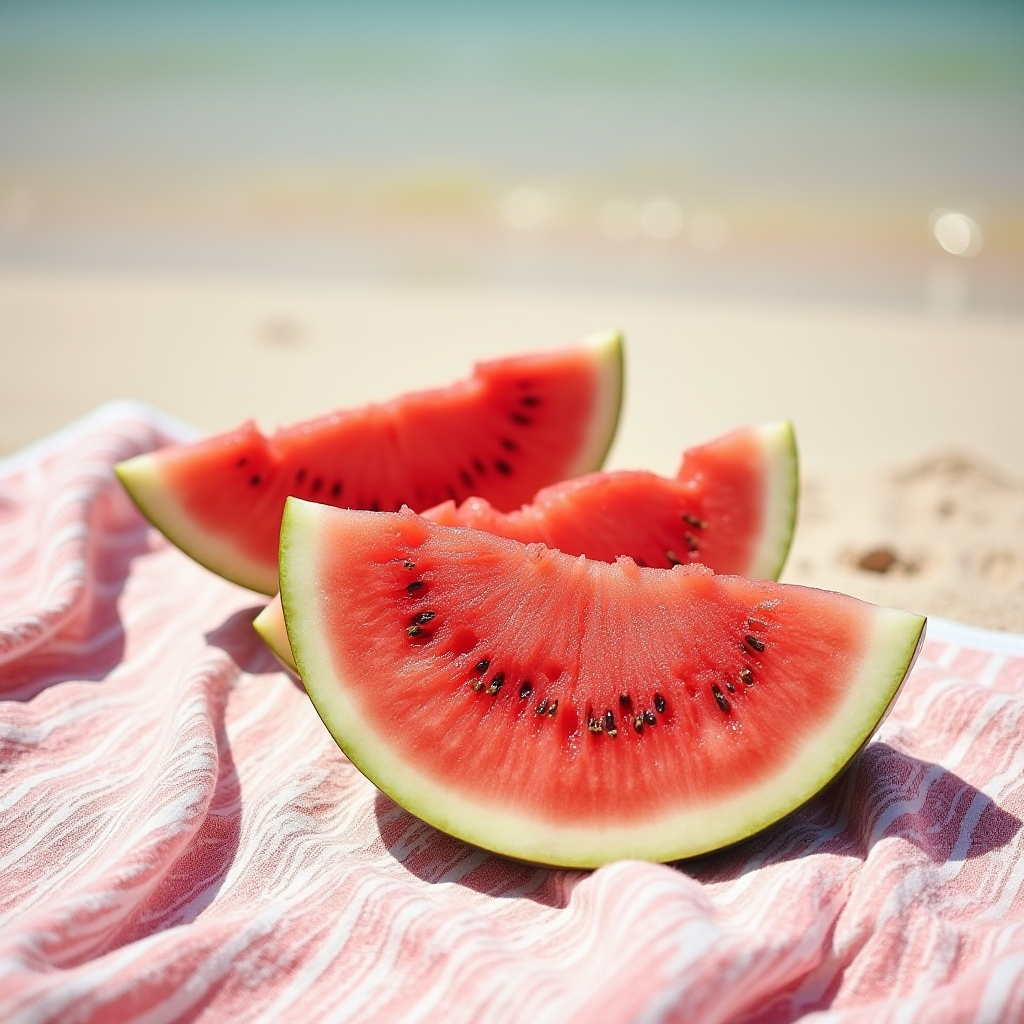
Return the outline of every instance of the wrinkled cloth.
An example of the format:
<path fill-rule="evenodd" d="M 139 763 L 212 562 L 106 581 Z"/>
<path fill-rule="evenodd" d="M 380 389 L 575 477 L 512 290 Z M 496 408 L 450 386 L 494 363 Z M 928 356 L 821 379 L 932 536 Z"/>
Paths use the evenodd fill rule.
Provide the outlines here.
<path fill-rule="evenodd" d="M 511 862 L 446 837 L 399 808 L 358 773 L 334 744 L 297 681 L 281 669 L 250 626 L 266 599 L 219 579 L 169 545 L 139 517 L 111 473 L 112 463 L 182 436 L 182 428 L 143 406 L 113 405 L 0 465 L 0 1014 L 5 1022 L 339 1021 L 552 1022 L 1012 1021 L 1024 1019 L 1024 833 L 1024 638 L 932 621 L 923 652 L 891 716 L 845 776 L 788 820 L 732 850 L 674 866 L 621 861 L 592 872 L 548 870 Z"/>

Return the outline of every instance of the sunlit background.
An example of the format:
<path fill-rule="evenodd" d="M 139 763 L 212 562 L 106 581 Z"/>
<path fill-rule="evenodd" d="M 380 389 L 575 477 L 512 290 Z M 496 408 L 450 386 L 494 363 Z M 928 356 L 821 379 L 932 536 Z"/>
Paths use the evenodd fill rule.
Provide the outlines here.
<path fill-rule="evenodd" d="M 365 277 L 624 285 L 719 294 L 859 298 L 909 304 L 1021 306 L 1024 245 L 1024 5 L 1012 3 L 704 3 L 288 4 L 10 0 L 0 7 L 0 259 L 9 264 L 188 266 Z"/>
<path fill-rule="evenodd" d="M 326 288 L 458 289 L 595 296 L 594 316 L 551 316 L 543 343 L 605 325 L 609 294 L 633 302 L 711 302 L 732 310 L 782 304 L 801 309 L 926 314 L 936 322 L 972 316 L 1017 317 L 1024 311 L 1024 4 L 974 0 L 919 2 L 537 3 L 224 3 L 8 0 L 0 5 L 0 273 L 37 283 L 48 275 L 129 275 L 207 281 L 289 282 Z M 23 426 L 6 426 L 0 448 L 22 444 L 38 426 L 32 391 L 61 360 L 25 354 L 37 322 L 13 284 L 2 347 L 21 378 L 2 395 Z M 281 419 L 412 385 L 419 379 L 402 364 L 396 375 L 365 378 L 366 388 L 308 389 L 303 398 L 266 405 L 268 390 L 251 385 L 255 409 Z M 283 300 L 254 312 L 250 334 L 284 351 L 328 337 L 312 315 Z M 110 388 L 157 400 L 206 427 L 227 426 L 245 404 L 225 398 L 223 415 L 209 412 L 228 382 L 217 378 L 209 401 L 154 392 L 140 363 L 137 377 L 113 374 Z M 424 372 L 430 383 L 465 368 L 462 354 L 456 367 L 433 359 Z M 132 327 L 143 349 L 162 329 L 150 320 L 150 330 Z M 65 419 L 83 410 L 69 384 Z M 656 462 L 681 446 L 673 435 Z M 777 411 L 748 402 L 750 416 Z M 812 436 L 807 455 L 823 460 Z"/>

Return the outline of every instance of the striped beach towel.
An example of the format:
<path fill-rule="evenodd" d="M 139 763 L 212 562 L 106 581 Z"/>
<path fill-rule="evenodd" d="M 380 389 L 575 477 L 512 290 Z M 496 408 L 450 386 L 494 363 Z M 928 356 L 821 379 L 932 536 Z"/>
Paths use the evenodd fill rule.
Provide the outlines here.
<path fill-rule="evenodd" d="M 593 872 L 547 870 L 510 862 L 446 837 L 397 807 L 358 773 L 335 746 L 297 682 L 281 670 L 250 627 L 265 599 L 218 579 L 171 547 L 138 516 L 110 473 L 112 463 L 182 436 L 182 428 L 144 407 L 119 403 L 0 465 L 0 1019 L 10 1024 L 54 1022 L 303 1021 L 583 1022 L 1024 1021 L 1024 639 L 938 621 L 893 714 L 848 774 L 786 822 L 728 852 L 673 866 L 620 861 Z"/>

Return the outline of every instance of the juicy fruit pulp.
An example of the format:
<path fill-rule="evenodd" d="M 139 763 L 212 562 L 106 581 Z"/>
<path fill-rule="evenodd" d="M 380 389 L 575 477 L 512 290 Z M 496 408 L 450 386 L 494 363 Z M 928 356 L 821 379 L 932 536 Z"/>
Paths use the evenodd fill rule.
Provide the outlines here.
<path fill-rule="evenodd" d="M 540 542 L 567 553 L 610 562 L 625 554 L 641 565 L 660 567 L 699 562 L 718 572 L 776 580 L 788 554 L 795 522 L 798 484 L 797 452 L 791 424 L 781 423 L 741 429 L 686 451 L 676 479 L 666 479 L 649 472 L 625 471 L 591 474 L 542 489 L 530 504 L 510 513 L 501 513 L 483 498 L 472 497 L 458 507 L 451 500 L 423 513 L 425 518 L 444 525 L 472 527 L 527 543 Z M 254 626 L 278 657 L 294 670 L 279 602 L 275 600 L 254 620 Z"/>
<path fill-rule="evenodd" d="M 372 515 L 291 500 L 284 516 L 281 551 L 282 595 L 290 642 L 310 698 L 338 743 L 359 769 L 400 804 L 437 827 L 485 848 L 529 861 L 586 868 L 620 857 L 672 860 L 714 850 L 754 834 L 809 799 L 836 775 L 870 736 L 898 693 L 923 636 L 923 618 L 811 589 L 716 575 L 700 566 L 645 570 L 626 558 L 609 565 L 472 530 L 441 527 L 411 513 Z"/>
<path fill-rule="evenodd" d="M 502 510 L 518 507 L 546 484 L 599 468 L 617 426 L 622 386 L 622 341 L 618 334 L 604 334 L 575 349 L 479 363 L 472 378 L 443 389 L 406 395 L 384 404 L 341 412 L 281 430 L 265 439 L 251 422 L 231 433 L 137 457 L 115 468 L 141 511 L 179 548 L 220 575 L 256 590 L 273 594 L 277 589 L 277 554 L 281 513 L 287 496 L 296 495 L 336 506 L 396 510 L 405 504 L 421 510 L 446 500 L 481 494 Z"/>
<path fill-rule="evenodd" d="M 786 422 L 741 429 L 687 451 L 675 480 L 640 471 L 598 472 L 541 489 L 530 504 L 507 514 L 496 509 L 484 498 L 472 497 L 458 507 L 451 500 L 422 514 L 442 525 L 471 527 L 527 543 L 540 542 L 564 552 L 610 562 L 626 554 L 640 565 L 654 568 L 699 562 L 719 573 L 778 579 L 791 544 L 795 522 L 798 486 L 797 454 L 792 427 Z"/>

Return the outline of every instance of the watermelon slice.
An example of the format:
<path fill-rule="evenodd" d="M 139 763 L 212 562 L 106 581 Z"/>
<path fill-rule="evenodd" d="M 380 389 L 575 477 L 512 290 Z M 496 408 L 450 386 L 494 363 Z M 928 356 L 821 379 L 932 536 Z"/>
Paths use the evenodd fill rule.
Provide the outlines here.
<path fill-rule="evenodd" d="M 296 495 L 334 505 L 370 509 L 427 508 L 445 500 L 482 494 L 499 509 L 515 509 L 546 484 L 600 468 L 617 426 L 622 391 L 623 364 L 621 335 L 606 332 L 575 349 L 510 358 L 476 365 L 473 377 L 446 388 L 401 396 L 387 403 L 333 414 L 286 428 L 265 439 L 251 422 L 231 432 L 192 444 L 173 446 L 123 462 L 114 469 L 139 508 L 173 543 L 206 567 L 235 582 L 270 595 L 278 590 L 277 555 L 281 513 L 287 496 Z"/>
<path fill-rule="evenodd" d="M 436 827 L 484 848 L 531 862 L 587 868 L 621 857 L 666 861 L 707 853 L 755 834 L 804 803 L 836 776 L 868 740 L 895 699 L 922 643 L 925 619 L 825 591 L 717 575 L 700 565 L 645 570 L 626 557 L 611 565 L 476 531 L 442 527 L 410 512 L 382 514 L 338 510 L 292 499 L 282 525 L 280 573 L 289 639 L 310 697 L 329 730 L 356 767 L 397 802 Z"/>
<path fill-rule="evenodd" d="M 665 479 L 649 472 L 627 471 L 591 474 L 540 490 L 531 504 L 511 513 L 501 513 L 483 498 L 472 497 L 458 507 L 451 500 L 424 512 L 424 517 L 443 525 L 467 526 L 528 543 L 537 541 L 567 553 L 611 562 L 625 554 L 641 565 L 662 567 L 699 561 L 717 572 L 776 580 L 790 549 L 795 522 L 798 485 L 797 453 L 792 425 L 785 422 L 744 428 L 686 451 L 676 479 Z M 254 626 L 282 662 L 294 669 L 279 601 L 275 599 L 254 621 Z"/>

